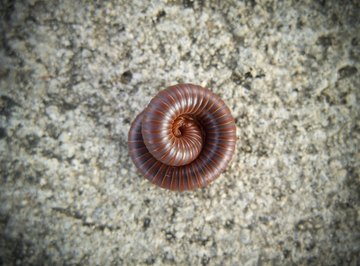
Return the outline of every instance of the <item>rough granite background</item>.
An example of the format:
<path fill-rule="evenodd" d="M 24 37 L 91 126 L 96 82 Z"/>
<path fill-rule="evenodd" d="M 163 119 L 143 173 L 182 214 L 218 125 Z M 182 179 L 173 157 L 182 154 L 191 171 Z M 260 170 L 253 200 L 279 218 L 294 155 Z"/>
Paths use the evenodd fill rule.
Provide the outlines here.
<path fill-rule="evenodd" d="M 114 1 L 6 1 L 1 1 L 0 102 L 0 265 L 302 265 L 360 265 L 360 240 L 360 5 L 358 1 L 266 1 Z M 127 153 L 127 134 L 132 121 L 158 91 L 178 82 L 190 82 L 205 86 L 221 96 L 229 106 L 236 120 L 238 140 L 236 154 L 226 172 L 209 187 L 194 192 L 176 193 L 155 187 L 139 175 Z"/>

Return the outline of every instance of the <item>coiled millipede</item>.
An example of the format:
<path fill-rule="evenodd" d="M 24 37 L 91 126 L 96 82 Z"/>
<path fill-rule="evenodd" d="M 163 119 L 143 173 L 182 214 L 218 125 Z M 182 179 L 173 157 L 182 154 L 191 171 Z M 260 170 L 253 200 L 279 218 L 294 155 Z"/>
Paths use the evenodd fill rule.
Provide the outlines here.
<path fill-rule="evenodd" d="M 205 88 L 191 84 L 177 84 L 159 92 L 157 96 L 153 98 L 147 107 L 136 117 L 131 126 L 128 137 L 128 146 L 130 155 L 134 163 L 143 176 L 153 183 L 163 188 L 182 191 L 205 187 L 214 180 L 223 172 L 230 161 L 235 150 L 236 136 L 236 129 L 233 117 L 229 109 L 220 97 Z"/>

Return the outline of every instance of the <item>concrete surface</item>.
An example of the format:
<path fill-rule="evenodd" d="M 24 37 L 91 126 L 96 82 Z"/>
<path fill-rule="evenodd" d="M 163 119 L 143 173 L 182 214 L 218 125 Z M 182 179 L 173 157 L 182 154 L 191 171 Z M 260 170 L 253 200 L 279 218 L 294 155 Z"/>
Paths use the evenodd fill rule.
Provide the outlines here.
<path fill-rule="evenodd" d="M 1 1 L 0 98 L 0 264 L 7 265 L 288 265 L 360 265 L 360 154 L 359 150 L 360 130 L 360 7 L 358 1 L 152 1 L 5 1 Z M 159 90 L 178 82 L 190 82 L 208 87 L 223 98 L 236 118 L 238 140 L 236 154 L 226 172 L 208 188 L 183 194 L 163 190 L 150 184 L 139 175 L 127 153 L 127 134 L 132 120 Z"/>

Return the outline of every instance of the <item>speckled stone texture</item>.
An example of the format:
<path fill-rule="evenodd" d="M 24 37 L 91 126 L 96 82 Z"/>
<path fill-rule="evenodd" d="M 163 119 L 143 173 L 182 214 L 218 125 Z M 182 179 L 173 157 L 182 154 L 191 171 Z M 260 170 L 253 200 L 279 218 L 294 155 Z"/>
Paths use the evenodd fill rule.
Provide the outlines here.
<path fill-rule="evenodd" d="M 360 17 L 359 1 L 188 1 L 4 1 L 0 5 L 1 34 L 0 75 L 0 265 L 265 265 L 359 265 L 360 241 Z M 131 122 L 158 91 L 178 82 L 190 82 L 207 87 L 222 97 L 230 108 L 236 120 L 238 141 L 235 155 L 226 172 L 209 187 L 194 192 L 176 193 L 155 187 L 139 175 L 127 152 L 127 135 Z"/>

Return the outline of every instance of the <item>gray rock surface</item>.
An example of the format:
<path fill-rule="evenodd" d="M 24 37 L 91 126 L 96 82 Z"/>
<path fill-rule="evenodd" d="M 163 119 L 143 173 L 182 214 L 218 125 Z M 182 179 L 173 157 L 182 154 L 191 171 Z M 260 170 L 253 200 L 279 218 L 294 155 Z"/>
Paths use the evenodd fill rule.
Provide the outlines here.
<path fill-rule="evenodd" d="M 9 265 L 162 265 L 359 265 L 360 241 L 360 103 L 360 6 L 358 1 L 190 1 L 44 1 L 8 1 L 1 1 L 0 100 L 0 264 Z M 231 109 L 236 120 L 238 140 L 236 154 L 226 172 L 209 187 L 195 192 L 175 193 L 153 186 L 138 174 L 127 153 L 127 134 L 132 120 L 159 90 L 178 82 L 190 82 L 208 87 L 221 96 Z"/>

